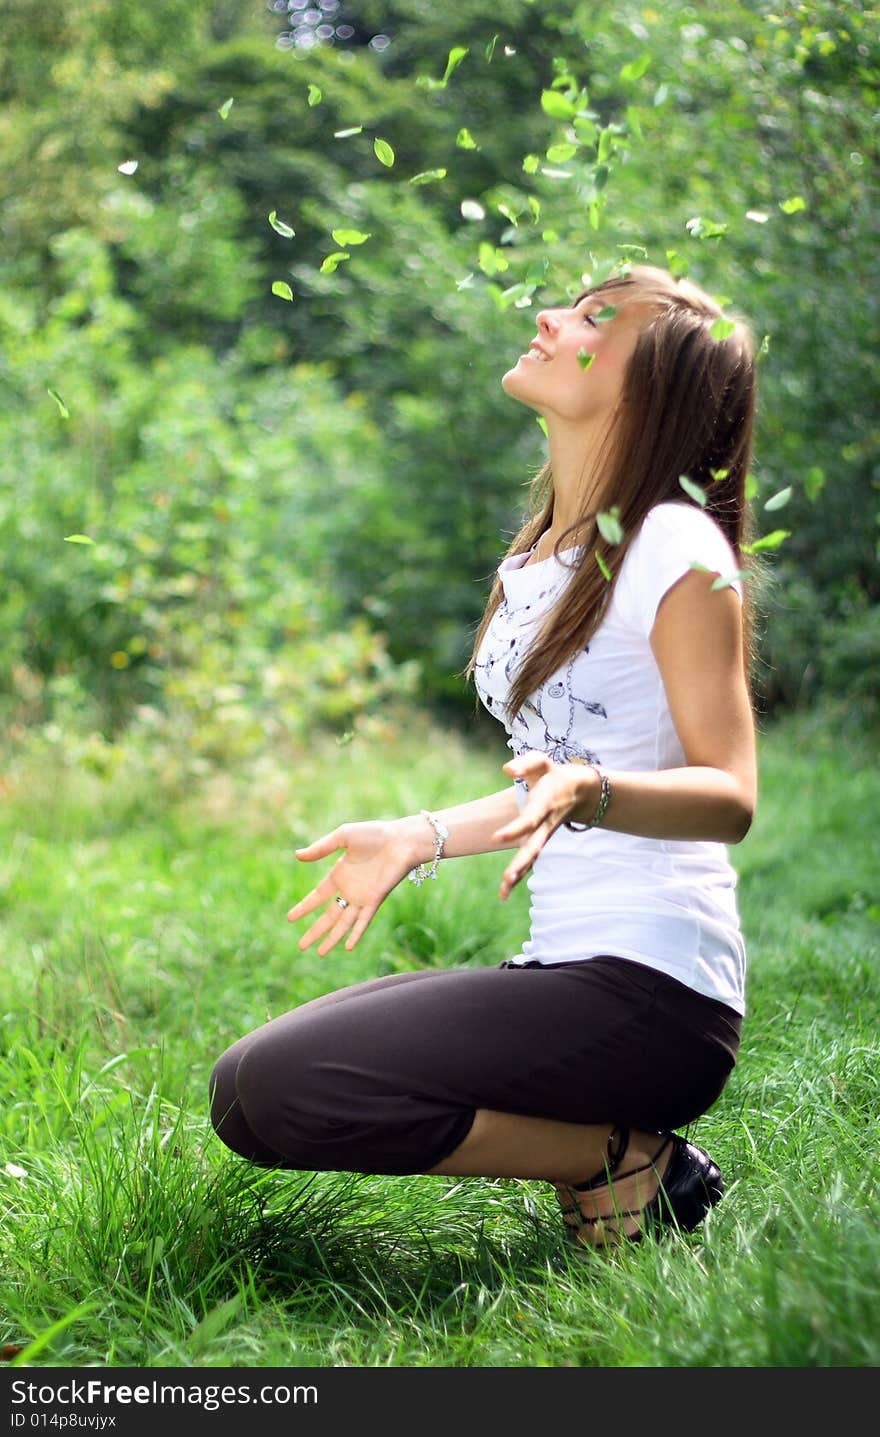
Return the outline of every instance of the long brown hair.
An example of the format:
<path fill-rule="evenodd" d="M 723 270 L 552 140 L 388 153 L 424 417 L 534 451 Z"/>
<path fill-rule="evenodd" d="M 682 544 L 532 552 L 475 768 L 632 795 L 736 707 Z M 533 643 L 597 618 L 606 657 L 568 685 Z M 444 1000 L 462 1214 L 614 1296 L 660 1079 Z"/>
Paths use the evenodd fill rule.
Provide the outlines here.
<path fill-rule="evenodd" d="M 602 621 L 622 563 L 648 511 L 661 502 L 675 500 L 699 505 L 679 483 L 682 476 L 700 486 L 706 497 L 705 509 L 719 525 L 734 551 L 738 568 L 760 575 L 761 562 L 743 554 L 742 545 L 753 541 L 754 520 L 746 498 L 755 412 L 755 341 L 747 322 L 720 308 L 699 286 L 651 265 L 632 265 L 627 274 L 613 276 L 583 292 L 571 305 L 590 295 L 650 302 L 651 315 L 639 334 L 625 372 L 620 403 L 602 446 L 606 480 L 601 487 L 601 509 L 618 506 L 623 538 L 617 545 L 602 537 L 594 512 L 587 512 L 558 539 L 554 552 L 558 554 L 572 533 L 582 548 L 571 564 L 570 581 L 545 620 L 514 677 L 509 695 L 508 714 L 514 716 L 529 696 L 591 639 Z M 536 473 L 530 488 L 530 513 L 507 550 L 507 556 L 529 552 L 553 520 L 553 476 L 549 461 Z M 754 606 L 747 580 L 744 586 L 744 672 L 752 695 Z M 496 574 L 465 674 L 472 676 L 480 643 L 503 596 L 501 581 Z M 734 321 L 733 331 L 723 339 L 710 334 L 713 323 L 721 317 Z"/>

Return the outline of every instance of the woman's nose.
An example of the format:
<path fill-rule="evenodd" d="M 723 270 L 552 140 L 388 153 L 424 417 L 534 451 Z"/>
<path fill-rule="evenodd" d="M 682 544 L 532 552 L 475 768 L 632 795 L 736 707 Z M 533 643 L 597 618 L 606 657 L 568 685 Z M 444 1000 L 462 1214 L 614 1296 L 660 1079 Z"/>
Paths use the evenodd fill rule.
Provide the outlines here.
<path fill-rule="evenodd" d="M 556 334 L 559 326 L 559 321 L 555 312 L 551 310 L 542 310 L 536 314 L 536 322 L 540 330 L 548 332 L 551 334 Z"/>

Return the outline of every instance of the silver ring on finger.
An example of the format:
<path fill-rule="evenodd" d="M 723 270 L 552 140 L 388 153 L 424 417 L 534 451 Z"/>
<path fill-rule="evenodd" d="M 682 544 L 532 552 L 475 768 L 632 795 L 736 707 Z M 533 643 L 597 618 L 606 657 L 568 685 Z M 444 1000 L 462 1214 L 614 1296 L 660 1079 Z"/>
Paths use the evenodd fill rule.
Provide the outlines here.
<path fill-rule="evenodd" d="M 350 906 L 349 901 L 345 899 L 342 895 L 337 895 L 334 901 L 341 909 L 345 909 Z"/>

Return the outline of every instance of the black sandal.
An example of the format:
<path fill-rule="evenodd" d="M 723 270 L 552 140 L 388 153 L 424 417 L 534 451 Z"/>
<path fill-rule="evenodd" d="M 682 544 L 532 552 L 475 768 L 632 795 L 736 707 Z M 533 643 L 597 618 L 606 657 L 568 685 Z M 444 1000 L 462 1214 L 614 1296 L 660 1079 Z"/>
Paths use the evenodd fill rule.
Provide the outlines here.
<path fill-rule="evenodd" d="M 694 1230 L 723 1195 L 724 1185 L 720 1170 L 708 1154 L 675 1134 L 663 1134 L 660 1146 L 649 1162 L 621 1176 L 630 1177 L 654 1168 L 667 1147 L 672 1146 L 672 1151 L 656 1194 L 643 1208 L 615 1211 L 602 1217 L 587 1216 L 582 1211 L 577 1195 L 609 1184 L 628 1148 L 630 1135 L 628 1127 L 614 1126 L 608 1137 L 608 1156 L 602 1170 L 583 1184 L 554 1184 L 568 1238 L 580 1251 L 609 1245 L 581 1240 L 580 1235 L 586 1228 L 610 1221 L 616 1223 L 627 1217 L 640 1217 L 642 1226 L 638 1232 L 628 1235 L 615 1225 L 613 1242 L 639 1243 L 648 1234 L 658 1239 L 671 1229 L 687 1232 Z"/>

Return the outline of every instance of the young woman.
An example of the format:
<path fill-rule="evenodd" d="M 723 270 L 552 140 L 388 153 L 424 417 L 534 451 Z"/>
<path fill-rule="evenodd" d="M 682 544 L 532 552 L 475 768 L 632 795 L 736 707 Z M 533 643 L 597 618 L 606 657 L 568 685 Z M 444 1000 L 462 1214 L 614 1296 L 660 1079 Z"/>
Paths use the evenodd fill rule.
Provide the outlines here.
<path fill-rule="evenodd" d="M 553 1182 L 572 1241 L 590 1248 L 696 1226 L 724 1191 L 718 1165 L 674 1131 L 703 1115 L 720 1093 L 736 1060 L 744 1003 L 745 954 L 727 848 L 747 835 L 756 803 L 755 735 L 750 686 L 751 607 L 741 577 L 754 401 L 754 344 L 742 321 L 722 340 L 710 332 L 721 311 L 703 291 L 652 266 L 636 266 L 537 316 L 537 337 L 501 381 L 507 393 L 546 419 L 550 458 L 535 482 L 532 511 L 499 567 L 469 666 L 481 700 L 504 725 L 514 757 L 502 766 L 511 781 L 497 793 L 436 812 L 344 825 L 297 852 L 306 863 L 339 854 L 332 868 L 287 915 L 291 923 L 321 910 L 298 943 L 325 955 L 342 940 L 350 951 L 398 882 L 436 877 L 439 859 L 514 849 L 500 883 L 501 900 L 530 871 L 531 934 L 521 953 L 495 967 L 410 972 L 367 981 L 307 1003 L 241 1039 L 220 1058 L 212 1079 L 212 1121 L 225 1144 L 252 1162 L 292 1169 L 519 1177 Z"/>

